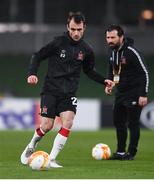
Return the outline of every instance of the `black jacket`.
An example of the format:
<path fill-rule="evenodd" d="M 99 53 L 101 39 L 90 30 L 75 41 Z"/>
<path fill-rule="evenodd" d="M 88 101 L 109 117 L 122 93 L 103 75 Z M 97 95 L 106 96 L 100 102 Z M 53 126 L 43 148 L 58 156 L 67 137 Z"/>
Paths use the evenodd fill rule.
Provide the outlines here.
<path fill-rule="evenodd" d="M 68 33 L 69 32 L 65 33 L 61 36 L 55 37 L 54 40 L 44 47 L 37 52 L 33 54 L 31 60 L 29 68 L 28 76 L 33 75 L 37 75 L 38 68 L 40 64 L 41 60 L 48 59 L 48 70 L 45 79 L 43 87 L 43 93 L 47 94 L 51 93 L 56 95 L 57 94 L 65 94 L 70 93 L 75 94 L 78 88 L 79 81 L 80 77 L 81 69 L 82 67 L 85 74 L 86 73 L 88 77 L 94 80 L 99 83 L 104 84 L 104 77 L 103 77 L 95 71 L 94 64 L 95 64 L 94 59 L 94 54 L 92 50 L 88 44 L 82 39 L 81 40 L 77 42 L 72 40 Z"/>
<path fill-rule="evenodd" d="M 116 93 L 117 97 L 124 96 L 127 98 L 128 96 L 128 98 L 132 96 L 137 96 L 137 97 L 141 96 L 145 97 L 146 96 L 148 92 L 149 80 L 148 72 L 146 66 L 144 62 L 143 56 L 141 54 L 133 45 L 133 40 L 129 38 L 126 38 L 122 47 L 118 51 L 110 49 L 109 52 L 109 61 L 108 78 L 112 80 L 113 80 L 113 66 L 114 68 L 116 63 L 121 63 L 121 67 L 120 80 L 118 85 L 117 83 L 117 91 Z"/>

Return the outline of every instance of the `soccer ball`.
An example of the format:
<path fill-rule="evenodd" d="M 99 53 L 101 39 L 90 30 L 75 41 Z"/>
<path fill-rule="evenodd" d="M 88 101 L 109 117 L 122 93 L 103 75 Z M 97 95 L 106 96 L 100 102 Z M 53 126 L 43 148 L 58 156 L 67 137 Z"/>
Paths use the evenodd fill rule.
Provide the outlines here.
<path fill-rule="evenodd" d="M 107 144 L 99 143 L 100 144 L 96 144 L 92 149 L 92 157 L 97 160 L 100 160 L 105 159 L 106 160 L 110 158 L 111 154 L 111 150 L 109 146 Z"/>
<path fill-rule="evenodd" d="M 28 162 L 29 166 L 34 170 L 45 170 L 49 169 L 50 165 L 49 167 L 49 154 L 43 151 L 37 151 L 35 152 L 29 157 Z"/>

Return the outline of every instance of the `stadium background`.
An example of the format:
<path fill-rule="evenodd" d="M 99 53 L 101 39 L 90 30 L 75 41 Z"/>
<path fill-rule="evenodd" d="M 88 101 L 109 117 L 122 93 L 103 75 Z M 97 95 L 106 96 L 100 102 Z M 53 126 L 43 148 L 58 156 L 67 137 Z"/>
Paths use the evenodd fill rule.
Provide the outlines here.
<path fill-rule="evenodd" d="M 39 74 L 40 82 L 37 86 L 33 87 L 27 85 L 26 80 L 28 64 L 32 53 L 40 48 L 51 40 L 55 35 L 59 35 L 66 30 L 66 19 L 69 11 L 82 11 L 86 17 L 88 26 L 86 32 L 85 38 L 91 45 L 93 47 L 96 54 L 96 67 L 102 74 L 106 75 L 107 51 L 104 36 L 105 28 L 112 23 L 118 23 L 122 25 L 126 32 L 126 35 L 135 38 L 135 45 L 141 50 L 145 56 L 150 74 L 150 83 L 149 102 L 153 101 L 154 94 L 153 75 L 154 64 L 153 60 L 154 54 L 153 48 L 154 36 L 154 0 L 128 0 L 124 1 L 120 0 L 86 0 L 82 1 L 62 0 L 31 0 L 26 1 L 22 0 L 0 0 L 0 65 L 1 69 L 0 74 L 0 94 L 2 98 L 1 102 L 1 106 L 0 121 L 0 129 L 4 129 L 5 122 L 15 121 L 18 116 L 13 117 L 12 113 L 16 113 L 13 107 L 8 116 L 8 109 L 2 104 L 6 104 L 9 102 L 4 102 L 6 97 L 14 98 L 14 104 L 18 98 L 22 98 L 24 103 L 25 98 L 39 98 L 39 94 L 43 80 L 44 74 L 46 70 L 46 62 L 40 67 Z M 113 96 L 111 97 L 106 96 L 102 87 L 89 79 L 83 74 L 81 78 L 80 87 L 77 94 L 80 99 L 97 99 L 99 102 L 100 112 L 94 112 L 95 114 L 99 113 L 98 119 L 99 118 L 97 127 L 101 127 L 112 126 L 112 116 L 110 112 L 112 111 Z M 144 125 L 148 122 L 153 129 L 154 125 L 153 108 L 150 106 L 144 115 Z M 5 126 L 12 129 L 16 128 L 16 122 L 15 125 Z M 89 108 L 86 104 L 84 108 Z M 22 110 L 19 115 L 23 114 Z M 87 118 L 83 115 L 83 119 Z M 20 106 L 17 103 L 16 106 Z"/>
<path fill-rule="evenodd" d="M 154 124 L 154 71 L 154 52 L 153 48 L 154 38 L 154 0 L 55 0 L 0 0 L 0 148 L 0 179 L 9 178 L 14 179 L 33 179 L 70 178 L 83 179 L 81 178 L 89 179 L 94 178 L 100 179 L 104 178 L 109 179 L 147 179 L 153 179 L 154 175 L 154 146 L 153 142 Z M 34 127 L 38 124 L 39 118 L 38 114 L 39 110 L 39 95 L 47 65 L 44 61 L 39 70 L 39 77 L 40 81 L 37 86 L 28 86 L 26 82 L 27 70 L 31 54 L 47 43 L 56 35 L 60 34 L 66 30 L 66 18 L 69 11 L 81 11 L 86 15 L 88 26 L 86 31 L 85 38 L 93 47 L 96 54 L 96 67 L 102 74 L 106 75 L 107 55 L 107 50 L 104 38 L 104 32 L 106 27 L 112 23 L 118 23 L 122 25 L 125 30 L 127 35 L 135 39 L 135 43 L 145 56 L 150 75 L 149 104 L 142 110 L 141 123 L 142 128 L 138 154 L 134 162 L 112 161 L 96 161 L 91 158 L 91 148 L 97 143 L 107 143 L 110 147 L 112 152 L 114 152 L 116 145 L 115 131 L 112 125 L 112 114 L 113 96 L 106 96 L 102 86 L 92 81 L 82 74 L 78 95 L 79 109 L 73 127 L 76 131 L 72 132 L 68 142 L 59 157 L 58 157 L 64 168 L 60 169 L 52 169 L 46 172 L 35 172 L 26 166 L 22 166 L 19 159 L 21 153 L 33 134 Z M 58 130 L 54 131 L 49 132 L 39 144 L 38 150 L 43 150 L 50 152 L 53 140 Z M 58 128 L 61 122 L 57 121 Z"/>
<path fill-rule="evenodd" d="M 93 47 L 96 54 L 96 69 L 104 75 L 106 74 L 107 60 L 107 50 L 104 37 L 105 28 L 112 23 L 118 23 L 122 25 L 126 32 L 126 35 L 135 39 L 135 43 L 145 56 L 150 74 L 150 83 L 149 102 L 153 101 L 154 94 L 153 75 L 154 64 L 153 60 L 154 54 L 153 48 L 154 36 L 154 1 L 150 0 L 128 0 L 124 1 L 120 0 L 86 0 L 82 1 L 62 0 L 30 0 L 26 1 L 22 0 L 0 0 L 0 57 L 0 93 L 1 97 L 0 125 L 0 129 L 11 128 L 9 129 L 14 129 L 18 128 L 17 123 L 13 126 L 12 121 L 15 122 L 15 118 L 19 122 L 22 116 L 25 112 L 31 114 L 26 109 L 18 113 L 13 109 L 20 108 L 17 106 L 22 106 L 21 99 L 24 101 L 31 100 L 35 105 L 35 100 L 32 98 L 38 98 L 46 69 L 46 63 L 45 61 L 39 70 L 40 83 L 37 86 L 33 87 L 27 85 L 26 80 L 28 64 L 32 53 L 40 48 L 51 40 L 55 35 L 59 35 L 66 30 L 66 19 L 69 11 L 82 11 L 86 16 L 88 26 L 86 32 L 85 38 L 91 45 Z M 106 96 L 102 87 L 89 79 L 82 73 L 78 94 L 79 100 L 89 99 L 91 102 L 97 100 L 99 104 L 99 111 L 96 110 L 93 114 L 99 113 L 98 120 L 92 119 L 98 128 L 112 126 L 112 112 L 113 97 Z M 142 125 L 154 129 L 154 119 L 153 106 L 150 104 L 143 116 L 144 117 Z M 8 98 L 11 98 L 12 105 L 12 109 L 8 110 L 6 106 L 9 102 Z M 34 116 L 29 117 L 29 121 L 36 118 L 35 114 L 38 110 L 35 110 Z M 83 109 L 88 109 L 88 105 L 84 105 Z M 87 119 L 85 114 L 83 111 L 83 119 Z M 6 122 L 11 123 L 9 126 Z M 147 121 L 149 124 L 146 126 Z M 96 109 L 95 104 L 94 107 Z"/>

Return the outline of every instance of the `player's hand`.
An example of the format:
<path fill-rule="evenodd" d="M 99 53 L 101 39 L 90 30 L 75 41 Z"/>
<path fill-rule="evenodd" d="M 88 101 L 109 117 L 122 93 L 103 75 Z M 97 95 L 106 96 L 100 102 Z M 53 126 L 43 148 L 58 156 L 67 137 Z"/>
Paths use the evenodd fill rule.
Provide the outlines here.
<path fill-rule="evenodd" d="M 140 95 L 138 102 L 139 106 L 143 107 L 144 106 L 146 105 L 148 101 L 147 97 L 141 97 Z"/>
<path fill-rule="evenodd" d="M 38 82 L 38 77 L 35 75 L 30 75 L 27 79 L 27 83 L 33 85 L 37 84 Z"/>
<path fill-rule="evenodd" d="M 105 82 L 106 83 L 105 92 L 106 94 L 111 95 L 113 87 L 115 86 L 115 83 L 112 81 L 108 79 L 106 79 Z"/>
<path fill-rule="evenodd" d="M 103 82 L 105 82 L 106 86 L 107 87 L 111 89 L 112 90 L 115 85 L 115 83 L 111 80 L 107 79 Z"/>
<path fill-rule="evenodd" d="M 112 89 L 111 89 L 106 86 L 105 88 L 105 92 L 107 95 L 111 95 L 112 93 Z"/>

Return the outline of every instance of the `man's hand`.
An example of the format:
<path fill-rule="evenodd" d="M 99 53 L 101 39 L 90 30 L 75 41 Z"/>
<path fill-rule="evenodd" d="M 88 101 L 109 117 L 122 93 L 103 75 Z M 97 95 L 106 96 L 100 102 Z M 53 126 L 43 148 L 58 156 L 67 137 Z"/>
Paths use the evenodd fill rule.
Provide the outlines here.
<path fill-rule="evenodd" d="M 107 95 L 111 95 L 112 93 L 112 89 L 111 89 L 107 87 L 105 87 L 105 92 Z"/>
<path fill-rule="evenodd" d="M 27 79 L 27 83 L 34 85 L 38 83 L 38 77 L 35 75 L 30 75 Z"/>
<path fill-rule="evenodd" d="M 113 87 L 115 86 L 115 83 L 112 81 L 108 79 L 107 78 L 104 82 L 106 83 L 105 92 L 106 94 L 111 95 Z"/>
<path fill-rule="evenodd" d="M 144 106 L 146 105 L 148 101 L 147 97 L 141 97 L 140 95 L 138 102 L 139 106 L 143 107 Z"/>

